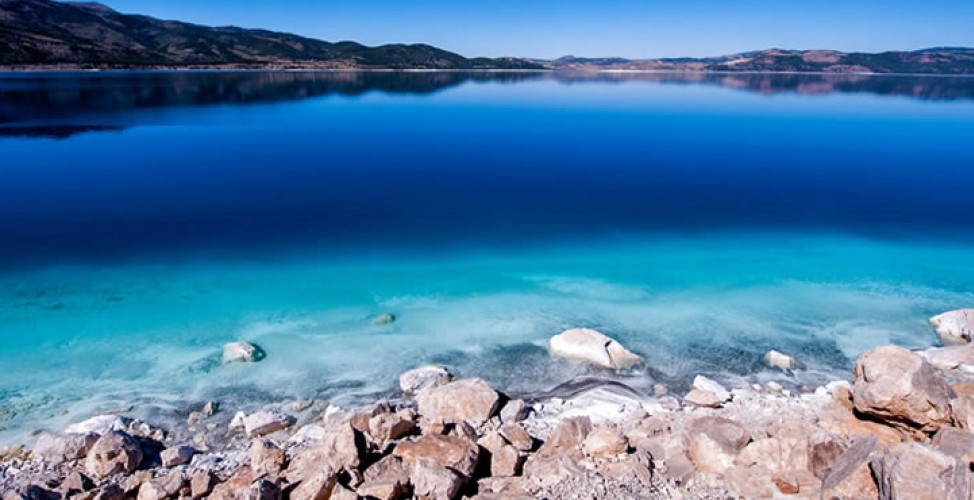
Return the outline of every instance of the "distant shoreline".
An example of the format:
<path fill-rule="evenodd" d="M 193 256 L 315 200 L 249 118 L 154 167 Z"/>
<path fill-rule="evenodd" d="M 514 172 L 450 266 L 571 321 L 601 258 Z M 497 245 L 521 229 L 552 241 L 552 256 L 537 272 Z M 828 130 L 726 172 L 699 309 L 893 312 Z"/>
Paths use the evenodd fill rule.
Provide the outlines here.
<path fill-rule="evenodd" d="M 807 75 L 830 76 L 885 76 L 974 78 L 974 74 L 922 73 L 910 73 L 806 71 L 732 71 L 710 70 L 662 70 L 567 68 L 517 69 L 486 68 L 482 69 L 464 68 L 445 69 L 425 68 L 279 68 L 272 67 L 240 68 L 213 66 L 173 67 L 167 66 L 155 66 L 124 68 L 87 68 L 71 65 L 49 66 L 0 66 L 0 74 L 72 73 L 249 73 L 270 72 L 293 73 L 478 73 L 541 73 L 564 74 L 622 74 L 725 75 Z"/>

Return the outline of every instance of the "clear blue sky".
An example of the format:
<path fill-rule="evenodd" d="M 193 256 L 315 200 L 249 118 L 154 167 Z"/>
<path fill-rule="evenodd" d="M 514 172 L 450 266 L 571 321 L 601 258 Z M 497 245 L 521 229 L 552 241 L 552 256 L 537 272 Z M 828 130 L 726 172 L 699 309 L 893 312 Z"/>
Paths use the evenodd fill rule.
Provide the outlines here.
<path fill-rule="evenodd" d="M 718 55 L 763 48 L 832 48 L 849 51 L 877 51 L 946 45 L 974 47 L 974 0 L 484 0 L 103 0 L 108 5 L 120 11 L 212 25 L 232 25 L 280 30 L 331 41 L 354 40 L 370 45 L 399 42 L 424 42 L 471 56 L 516 56 L 553 58 L 561 55 L 647 57 Z"/>

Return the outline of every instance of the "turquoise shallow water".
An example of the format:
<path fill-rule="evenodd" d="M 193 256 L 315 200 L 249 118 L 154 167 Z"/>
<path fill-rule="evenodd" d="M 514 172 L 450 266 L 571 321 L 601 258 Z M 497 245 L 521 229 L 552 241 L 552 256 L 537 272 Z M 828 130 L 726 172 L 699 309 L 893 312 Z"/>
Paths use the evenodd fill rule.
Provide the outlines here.
<path fill-rule="evenodd" d="M 581 366 L 549 359 L 543 346 L 548 337 L 568 327 L 588 325 L 615 337 L 648 359 L 645 367 L 618 376 L 640 388 L 659 381 L 679 389 L 698 372 L 736 384 L 769 378 L 800 385 L 847 377 L 854 357 L 873 346 L 892 343 L 913 347 L 931 346 L 937 339 L 925 319 L 935 313 L 974 302 L 974 253 L 965 245 L 893 242 L 826 235 L 792 235 L 780 233 L 612 239 L 500 254 L 456 254 L 426 258 L 325 258 L 304 253 L 262 261 L 191 261 L 104 267 L 70 266 L 3 276 L 0 297 L 0 334 L 8 341 L 0 356 L 4 435 L 10 438 L 26 429 L 52 427 L 98 412 L 135 404 L 135 413 L 164 420 L 212 397 L 231 408 L 252 408 L 270 401 L 329 397 L 346 404 L 394 392 L 398 373 L 423 362 L 446 363 L 463 375 L 481 376 L 515 394 L 543 390 L 587 371 Z M 258 343 L 270 354 L 261 364 L 220 367 L 218 361 L 221 343 L 242 338 Z M 803 365 L 791 378 L 763 367 L 761 357 L 771 347 L 794 354 Z M 391 326 L 371 326 L 370 317 L 381 312 L 393 312 L 399 319 Z"/>
<path fill-rule="evenodd" d="M 812 385 L 848 376 L 853 358 L 873 346 L 890 343 L 922 348 L 937 341 L 925 319 L 944 310 L 974 306 L 974 167 L 974 78 L 841 75 L 582 75 L 539 73 L 239 73 L 0 74 L 0 443 L 120 407 L 158 423 L 179 420 L 206 399 L 217 399 L 228 412 L 289 399 L 323 398 L 347 404 L 395 394 L 397 374 L 422 363 L 445 363 L 462 375 L 481 376 L 514 395 L 546 390 L 589 369 L 549 358 L 544 347 L 548 337 L 570 327 L 597 327 L 647 358 L 643 367 L 613 375 L 642 390 L 663 382 L 679 393 L 697 372 L 734 384 L 773 378 L 788 385 Z M 221 344 L 243 338 L 262 345 L 269 357 L 256 365 L 220 366 Z M 802 365 L 792 376 L 769 371 L 760 359 L 771 348 L 795 355 Z M 372 327 L 369 318 L 388 311 L 400 319 L 390 326 Z"/>

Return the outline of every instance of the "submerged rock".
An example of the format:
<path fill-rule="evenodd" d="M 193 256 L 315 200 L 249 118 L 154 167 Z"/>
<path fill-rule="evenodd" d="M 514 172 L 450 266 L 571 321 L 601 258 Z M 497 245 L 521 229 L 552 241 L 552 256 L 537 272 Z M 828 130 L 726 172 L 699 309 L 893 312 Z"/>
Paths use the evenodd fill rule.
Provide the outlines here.
<path fill-rule="evenodd" d="M 775 350 L 771 350 L 765 354 L 764 359 L 765 363 L 769 366 L 783 370 L 792 370 L 795 366 L 795 359 L 791 356 L 785 354 Z"/>
<path fill-rule="evenodd" d="M 282 430 L 290 426 L 294 422 L 291 416 L 282 413 L 266 411 L 260 411 L 243 417 L 243 427 L 248 437 L 254 437 L 261 436 Z"/>
<path fill-rule="evenodd" d="M 399 382 L 401 390 L 407 394 L 414 395 L 425 390 L 444 385 L 450 382 L 452 375 L 447 368 L 440 366 L 429 365 L 410 370 L 400 375 Z"/>
<path fill-rule="evenodd" d="M 947 312 L 928 319 L 939 335 L 942 341 L 946 345 L 960 345 L 970 343 L 974 337 L 974 309 L 960 309 Z"/>
<path fill-rule="evenodd" d="M 613 339 L 595 330 L 586 328 L 573 328 L 552 337 L 549 341 L 549 351 L 553 356 L 568 359 L 585 362 L 608 369 L 624 369 L 629 368 L 641 361 L 641 357 L 631 352 Z"/>
<path fill-rule="evenodd" d="M 371 321 L 372 325 L 379 326 L 391 324 L 396 321 L 396 316 L 390 313 L 385 313 L 375 316 Z"/>
<path fill-rule="evenodd" d="M 886 421 L 892 425 L 929 432 L 935 431 L 940 427 L 951 424 L 950 400 L 956 395 L 952 389 L 921 356 L 901 347 L 883 346 L 872 350 L 860 357 L 854 368 L 853 404 L 858 411 Z"/>
<path fill-rule="evenodd" d="M 259 347 L 246 341 L 237 341 L 224 344 L 223 349 L 223 364 L 238 362 L 256 362 L 262 360 L 267 354 Z"/>

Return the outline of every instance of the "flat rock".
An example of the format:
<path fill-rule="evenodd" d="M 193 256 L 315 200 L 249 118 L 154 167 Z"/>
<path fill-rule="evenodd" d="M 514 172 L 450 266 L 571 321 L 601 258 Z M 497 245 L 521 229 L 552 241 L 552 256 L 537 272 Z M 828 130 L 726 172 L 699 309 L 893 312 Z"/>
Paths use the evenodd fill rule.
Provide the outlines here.
<path fill-rule="evenodd" d="M 190 462 L 195 452 L 194 448 L 185 444 L 164 449 L 160 454 L 161 461 L 163 466 L 168 468 L 186 464 Z"/>
<path fill-rule="evenodd" d="M 266 355 L 264 351 L 259 347 L 249 342 L 241 340 L 224 344 L 223 349 L 223 363 L 248 362 L 257 362 L 263 359 Z"/>
<path fill-rule="evenodd" d="M 291 500 L 322 500 L 335 498 L 332 495 L 338 485 L 338 476 L 333 470 L 325 469 L 314 474 L 302 480 L 290 493 L 288 497 Z"/>
<path fill-rule="evenodd" d="M 684 397 L 684 402 L 691 405 L 699 407 L 716 408 L 721 406 L 726 400 L 720 397 L 715 393 L 710 391 L 698 389 L 691 389 Z"/>
<path fill-rule="evenodd" d="M 936 331 L 945 345 L 959 345 L 970 343 L 974 337 L 974 309 L 961 309 L 957 310 L 949 311 L 933 317 L 929 321 Z"/>
<path fill-rule="evenodd" d="M 856 409 L 862 413 L 887 421 L 892 425 L 932 432 L 951 423 L 950 400 L 956 395 L 952 389 L 921 356 L 903 348 L 894 346 L 884 346 L 869 351 L 858 359 L 854 370 L 853 403 Z"/>
<path fill-rule="evenodd" d="M 105 478 L 120 473 L 126 473 L 134 471 L 141 463 L 143 455 L 139 442 L 128 434 L 118 431 L 112 431 L 101 436 L 88 453 L 85 462 L 86 471 L 91 475 L 97 478 Z"/>
<path fill-rule="evenodd" d="M 420 414 L 426 419 L 445 422 L 458 422 L 469 421 L 478 425 L 490 419 L 497 412 L 500 402 L 500 395 L 484 381 L 478 378 L 455 381 L 451 383 L 424 391 L 417 395 L 417 400 Z"/>
<path fill-rule="evenodd" d="M 935 368 L 945 371 L 956 371 L 968 374 L 974 374 L 974 344 L 964 344 L 938 348 L 929 348 L 918 352 L 918 354 L 931 364 Z"/>
<path fill-rule="evenodd" d="M 88 434 L 93 433 L 98 435 L 102 435 L 112 431 L 123 431 L 127 429 L 128 424 L 127 420 L 117 415 L 99 415 L 80 422 L 74 423 L 66 427 L 63 432 L 67 434 Z"/>
<path fill-rule="evenodd" d="M 81 459 L 85 457 L 90 449 L 98 439 L 99 435 L 94 433 L 78 434 L 62 434 L 44 433 L 38 436 L 33 449 L 34 453 L 43 459 L 54 464 L 60 464 L 64 462 Z"/>
<path fill-rule="evenodd" d="M 243 427 L 248 437 L 256 437 L 270 434 L 285 429 L 291 425 L 294 420 L 290 416 L 279 412 L 267 411 L 259 411 L 243 417 Z"/>
<path fill-rule="evenodd" d="M 551 338 L 548 345 L 550 353 L 556 357 L 584 362 L 609 369 L 627 369 L 640 362 L 642 358 L 631 352 L 613 339 L 596 330 L 585 328 L 573 328 L 565 331 Z"/>

